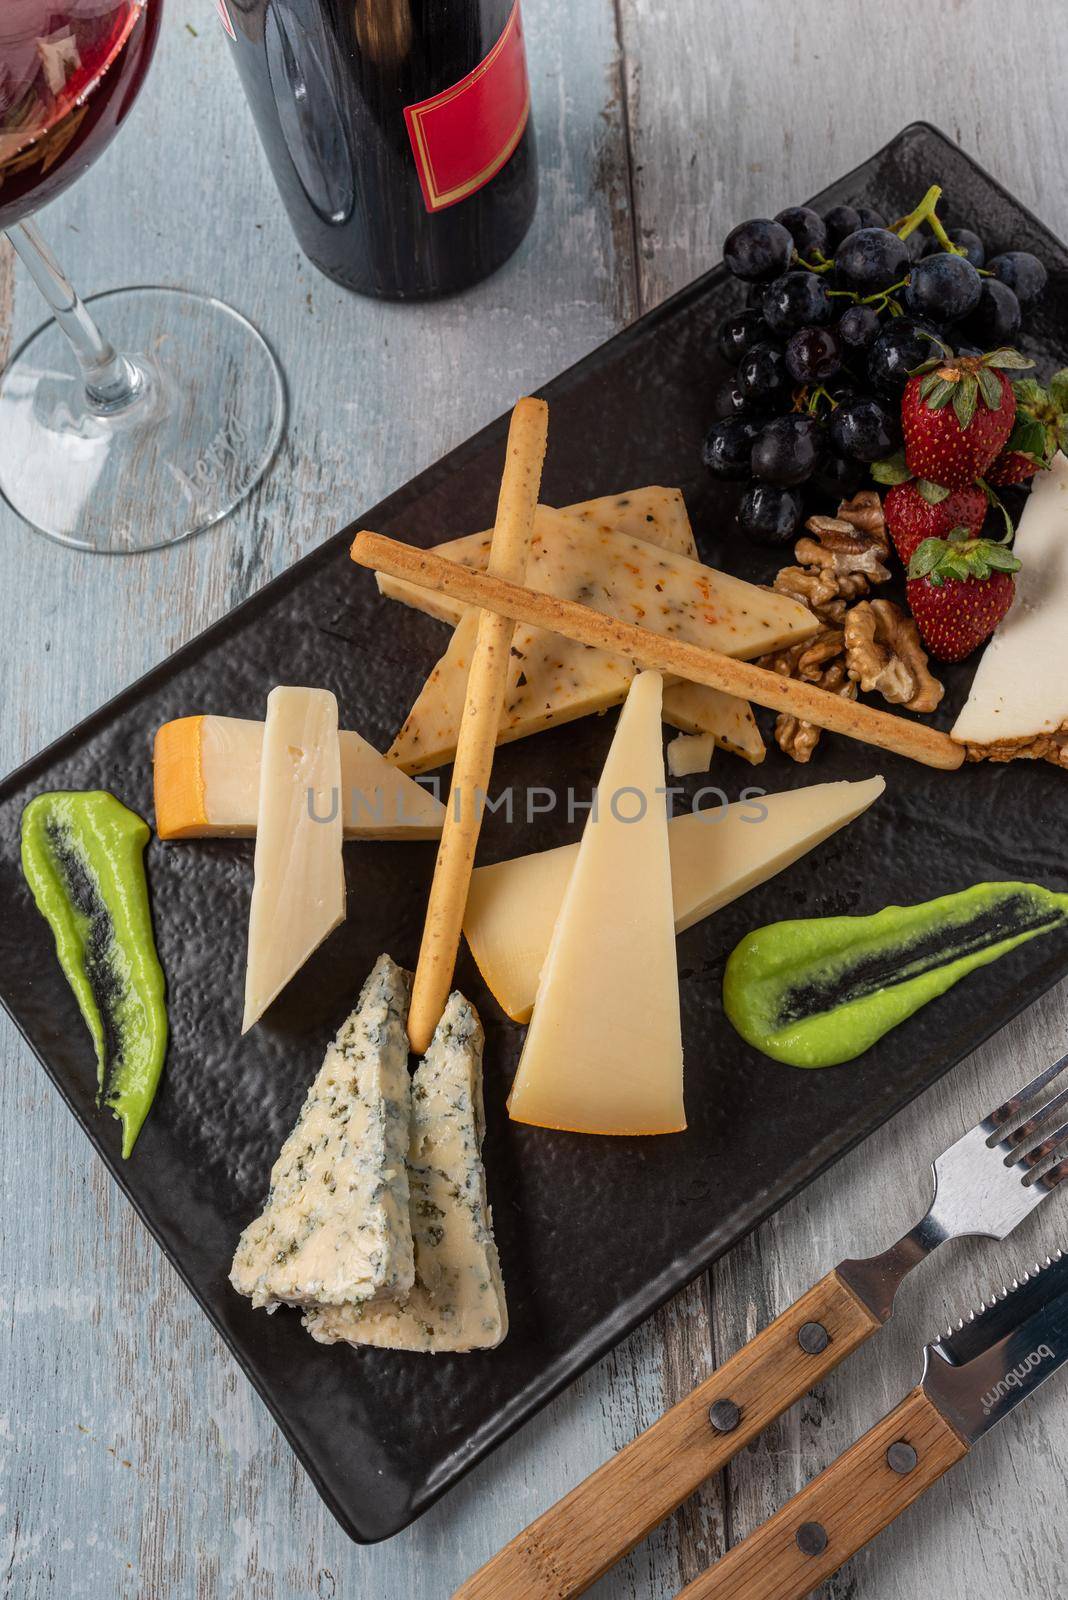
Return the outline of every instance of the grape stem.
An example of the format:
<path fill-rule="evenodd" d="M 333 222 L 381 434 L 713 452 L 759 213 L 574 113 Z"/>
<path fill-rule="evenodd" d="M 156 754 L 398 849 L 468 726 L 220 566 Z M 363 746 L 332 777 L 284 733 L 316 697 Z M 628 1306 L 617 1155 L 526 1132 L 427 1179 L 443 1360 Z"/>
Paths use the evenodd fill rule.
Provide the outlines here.
<path fill-rule="evenodd" d="M 928 225 L 945 252 L 957 255 L 966 255 L 966 251 L 952 242 L 949 238 L 942 223 L 937 215 L 936 206 L 942 194 L 941 186 L 936 184 L 930 187 L 920 203 L 913 211 L 893 225 L 892 229 L 903 241 L 925 221 Z"/>

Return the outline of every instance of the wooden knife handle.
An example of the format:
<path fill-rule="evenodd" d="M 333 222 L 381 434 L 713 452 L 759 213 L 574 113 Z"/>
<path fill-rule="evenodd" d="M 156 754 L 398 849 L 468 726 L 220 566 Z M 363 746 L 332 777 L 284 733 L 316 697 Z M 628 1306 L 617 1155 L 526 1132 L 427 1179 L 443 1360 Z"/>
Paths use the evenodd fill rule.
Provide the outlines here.
<path fill-rule="evenodd" d="M 689 1496 L 706 1478 L 723 1468 L 743 1447 L 880 1328 L 881 1324 L 833 1270 L 706 1381 L 520 1534 L 455 1592 L 457 1600 L 566 1600 L 581 1594 Z"/>
<path fill-rule="evenodd" d="M 969 1451 L 967 1445 L 919 1388 L 748 1538 L 678 1594 L 677 1600 L 801 1600 L 876 1536 Z"/>

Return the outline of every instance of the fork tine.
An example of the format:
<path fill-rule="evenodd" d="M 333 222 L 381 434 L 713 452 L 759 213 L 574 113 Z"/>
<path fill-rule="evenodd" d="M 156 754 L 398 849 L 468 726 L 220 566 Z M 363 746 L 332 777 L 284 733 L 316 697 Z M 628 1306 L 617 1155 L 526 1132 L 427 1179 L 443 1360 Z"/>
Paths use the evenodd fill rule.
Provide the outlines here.
<path fill-rule="evenodd" d="M 1006 1158 L 1008 1164 L 1020 1159 L 1023 1147 L 1037 1137 L 1041 1132 L 1068 1103 L 1068 1086 L 1031 1115 L 1010 1134 L 998 1142 L 1012 1147 L 1010 1153 Z"/>
<path fill-rule="evenodd" d="M 1026 1166 L 1029 1170 L 1023 1181 L 1027 1184 L 1036 1181 L 1038 1174 L 1036 1169 L 1052 1158 L 1068 1156 L 1068 1121 L 1047 1135 L 1015 1164 L 1019 1166 Z"/>
<path fill-rule="evenodd" d="M 1040 1093 L 1068 1067 L 1067 1053 L 995 1110 L 988 1119 L 998 1134 L 999 1140 L 1004 1140 L 1012 1129 L 1031 1115 L 1032 1105 Z"/>

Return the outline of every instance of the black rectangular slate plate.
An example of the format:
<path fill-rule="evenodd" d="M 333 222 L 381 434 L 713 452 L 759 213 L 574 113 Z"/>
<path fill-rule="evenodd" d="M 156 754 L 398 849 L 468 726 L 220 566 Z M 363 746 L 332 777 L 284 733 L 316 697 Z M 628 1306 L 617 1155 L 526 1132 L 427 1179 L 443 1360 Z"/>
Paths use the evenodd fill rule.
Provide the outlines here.
<path fill-rule="evenodd" d="M 4 782 L 0 790 L 0 990 L 5 1005 L 117 1180 L 254 1383 L 331 1509 L 353 1538 L 371 1542 L 397 1533 L 502 1439 L 756 1224 L 1068 972 L 1068 939 L 1030 943 L 914 1018 L 856 1064 L 811 1074 L 784 1068 L 748 1050 L 721 1016 L 720 979 L 725 957 L 746 930 L 788 914 L 864 912 L 990 879 L 1027 878 L 1066 890 L 1065 775 L 1038 763 L 937 773 L 839 739 L 825 739 L 809 769 L 796 768 L 773 747 L 761 770 L 720 755 L 711 777 L 734 797 L 750 782 L 772 789 L 885 772 L 888 792 L 866 816 L 776 879 L 679 939 L 690 1129 L 679 1137 L 628 1141 L 560 1135 L 510 1124 L 503 1108 L 522 1037 L 487 994 L 466 951 L 457 976 L 487 1024 L 487 1164 L 513 1325 L 499 1351 L 450 1359 L 317 1347 L 292 1312 L 256 1313 L 226 1283 L 236 1237 L 261 1203 L 270 1166 L 332 1035 L 380 950 L 414 965 L 434 845 L 348 845 L 349 917 L 249 1037 L 239 1038 L 251 843 L 152 844 L 149 867 L 160 953 L 168 977 L 172 1040 L 162 1090 L 131 1161 L 120 1162 L 118 1125 L 94 1111 L 91 1045 L 18 870 L 20 808 L 41 789 L 105 786 L 142 813 L 151 807 L 150 738 L 164 720 L 199 710 L 262 717 L 267 690 L 278 680 L 327 686 L 338 694 L 344 720 L 384 749 L 448 636 L 438 623 L 377 597 L 372 576 L 349 563 L 347 529 Z M 547 386 L 552 422 L 543 498 L 554 505 L 650 482 L 683 486 L 704 557 L 763 582 L 781 562 L 729 539 L 729 495 L 707 481 L 696 461 L 719 368 L 713 330 L 740 292 L 719 267 Z M 858 197 L 893 216 L 908 211 L 933 180 L 943 182 L 952 219 L 973 223 L 992 246 L 1031 248 L 1050 266 L 1052 282 L 1024 343 L 1046 375 L 1068 350 L 1068 257 L 1063 246 L 941 133 L 917 124 L 813 202 L 820 208 Z M 492 522 L 506 425 L 502 418 L 366 516 L 362 524 L 424 544 Z M 612 716 L 575 723 L 500 751 L 494 782 L 592 790 L 612 732 Z M 560 817 L 509 830 L 501 813 L 486 826 L 484 860 L 556 844 L 580 831 Z M 950 672 L 943 726 L 963 699 L 971 670 Z"/>

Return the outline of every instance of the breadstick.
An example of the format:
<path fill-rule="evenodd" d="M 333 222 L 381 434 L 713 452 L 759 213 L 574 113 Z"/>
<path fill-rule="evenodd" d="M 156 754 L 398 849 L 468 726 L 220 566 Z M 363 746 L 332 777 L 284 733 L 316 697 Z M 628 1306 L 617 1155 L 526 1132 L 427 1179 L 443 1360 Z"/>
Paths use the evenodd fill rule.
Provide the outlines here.
<path fill-rule="evenodd" d="M 631 658 L 636 664 L 699 683 L 936 768 L 957 769 L 965 758 L 962 748 L 937 729 L 838 696 L 815 685 L 784 677 L 758 666 L 607 616 L 585 605 L 536 592 L 491 573 L 481 574 L 426 551 L 368 532 L 360 532 L 350 551 L 356 563 L 497 612 L 515 622 L 547 629 L 584 644 Z"/>
<path fill-rule="evenodd" d="M 449 796 L 413 986 L 408 1027 L 411 1048 L 419 1055 L 425 1054 L 448 997 L 461 936 L 462 924 L 503 706 L 514 621 L 491 610 L 482 610 L 468 679 Z M 548 406 L 542 400 L 520 399 L 512 415 L 488 569 L 494 579 L 522 582 L 532 535 L 547 437 Z"/>

